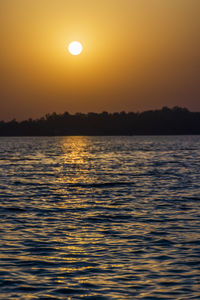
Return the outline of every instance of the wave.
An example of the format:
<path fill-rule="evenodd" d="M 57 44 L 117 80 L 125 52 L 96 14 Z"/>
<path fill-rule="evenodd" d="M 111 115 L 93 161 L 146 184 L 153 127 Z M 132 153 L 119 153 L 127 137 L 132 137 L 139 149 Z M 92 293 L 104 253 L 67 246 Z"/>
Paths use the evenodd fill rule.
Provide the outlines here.
<path fill-rule="evenodd" d="M 68 184 L 69 187 L 73 187 L 88 188 L 110 188 L 118 186 L 130 186 L 134 184 L 131 182 L 106 182 L 104 183 L 89 183 L 91 184 L 84 183 L 80 183 Z"/>

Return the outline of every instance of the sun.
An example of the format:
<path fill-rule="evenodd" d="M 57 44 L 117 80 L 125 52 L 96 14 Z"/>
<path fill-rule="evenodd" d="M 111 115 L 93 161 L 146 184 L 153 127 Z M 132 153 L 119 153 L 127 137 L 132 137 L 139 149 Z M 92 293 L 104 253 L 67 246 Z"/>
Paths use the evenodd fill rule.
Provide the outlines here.
<path fill-rule="evenodd" d="M 81 43 L 77 41 L 74 41 L 70 43 L 68 47 L 68 52 L 69 50 L 70 54 L 75 55 L 80 55 L 83 50 L 83 47 Z"/>

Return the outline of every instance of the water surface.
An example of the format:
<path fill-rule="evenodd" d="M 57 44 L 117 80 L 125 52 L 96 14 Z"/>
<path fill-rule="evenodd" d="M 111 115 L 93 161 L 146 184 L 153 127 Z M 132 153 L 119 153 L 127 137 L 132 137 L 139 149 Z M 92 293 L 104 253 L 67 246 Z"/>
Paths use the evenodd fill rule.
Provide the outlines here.
<path fill-rule="evenodd" d="M 0 199 L 1 203 L 0 280 L 0 299 L 141 299 L 145 300 L 160 299 L 182 300 L 200 299 L 200 136 L 144 137 L 32 137 L 0 138 Z"/>

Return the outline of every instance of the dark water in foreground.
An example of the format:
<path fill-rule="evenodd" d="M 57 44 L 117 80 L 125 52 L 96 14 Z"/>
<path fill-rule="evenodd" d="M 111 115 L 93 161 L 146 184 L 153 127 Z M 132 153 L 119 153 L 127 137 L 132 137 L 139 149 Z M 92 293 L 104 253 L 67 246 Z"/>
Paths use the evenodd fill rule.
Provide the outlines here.
<path fill-rule="evenodd" d="M 143 299 L 147 300 L 166 299 L 200 299 L 200 136 L 183 136 L 181 137 L 72 137 L 24 138 L 0 138 L 0 198 L 1 202 L 0 253 L 0 299 Z"/>

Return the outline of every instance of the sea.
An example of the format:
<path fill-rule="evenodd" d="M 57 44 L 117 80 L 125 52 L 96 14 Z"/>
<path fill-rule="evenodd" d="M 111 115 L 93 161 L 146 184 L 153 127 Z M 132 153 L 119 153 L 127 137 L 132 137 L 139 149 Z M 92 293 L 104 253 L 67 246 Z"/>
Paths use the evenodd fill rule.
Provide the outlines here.
<path fill-rule="evenodd" d="M 155 300 L 187 300 L 200 299 L 200 136 L 103 136 L 99 137 L 73 136 L 68 137 L 0 137 L 0 299 L 87 299 L 104 300 L 108 299 Z"/>

